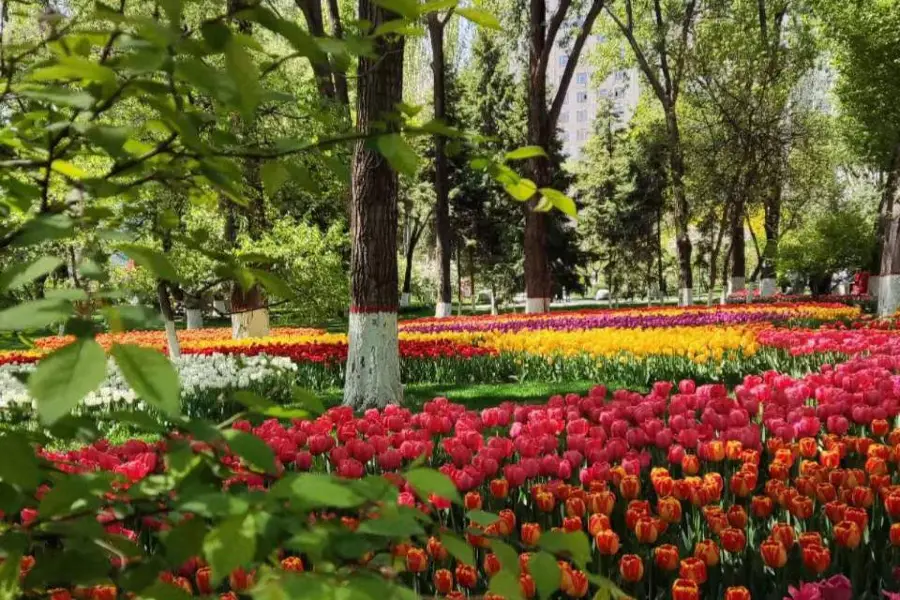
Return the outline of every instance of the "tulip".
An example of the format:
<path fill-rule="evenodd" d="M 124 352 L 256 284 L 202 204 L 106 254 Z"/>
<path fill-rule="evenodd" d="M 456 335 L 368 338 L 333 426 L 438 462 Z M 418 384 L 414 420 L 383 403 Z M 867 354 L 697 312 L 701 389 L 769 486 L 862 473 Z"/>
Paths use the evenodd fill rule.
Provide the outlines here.
<path fill-rule="evenodd" d="M 746 512 L 742 506 L 736 505 L 732 505 L 728 510 L 726 515 L 729 525 L 738 529 L 745 529 L 748 522 L 748 517 Z"/>
<path fill-rule="evenodd" d="M 611 491 L 606 490 L 589 493 L 587 497 L 587 509 L 591 514 L 595 514 L 599 513 L 607 515 L 611 514 L 614 508 L 616 500 L 616 496 Z"/>
<path fill-rule="evenodd" d="M 68 590 L 61 588 L 55 588 L 48 591 L 48 596 L 49 600 L 72 600 L 72 594 Z"/>
<path fill-rule="evenodd" d="M 725 591 L 724 596 L 724 600 L 751 600 L 751 594 L 747 588 L 742 586 L 735 586 L 733 587 L 728 587 Z"/>
<path fill-rule="evenodd" d="M 812 499 L 806 496 L 799 496 L 794 498 L 789 507 L 790 513 L 799 519 L 804 520 L 811 518 L 814 510 L 814 503 Z"/>
<path fill-rule="evenodd" d="M 583 529 L 583 524 L 581 518 L 576 516 L 577 517 L 565 517 L 563 520 L 563 530 L 567 532 L 572 533 Z"/>
<path fill-rule="evenodd" d="M 780 541 L 769 538 L 760 545 L 760 553 L 766 565 L 772 568 L 781 568 L 787 563 L 787 552 L 784 545 Z"/>
<path fill-rule="evenodd" d="M 550 513 L 555 507 L 556 498 L 551 492 L 542 490 L 537 492 L 535 499 L 536 504 L 539 510 Z"/>
<path fill-rule="evenodd" d="M 679 566 L 679 556 L 678 549 L 675 545 L 669 544 L 664 544 L 654 548 L 654 562 L 659 569 L 665 571 L 673 571 Z"/>
<path fill-rule="evenodd" d="M 501 564 L 499 559 L 495 553 L 489 553 L 485 555 L 483 562 L 483 567 L 486 574 L 490 577 L 492 577 L 501 570 Z"/>
<path fill-rule="evenodd" d="M 619 550 L 620 542 L 619 537 L 615 532 L 610 529 L 606 529 L 600 531 L 595 537 L 595 541 L 597 548 L 601 555 L 615 555 Z"/>
<path fill-rule="evenodd" d="M 481 496 L 478 492 L 472 491 L 465 494 L 464 499 L 464 505 L 466 509 L 470 511 L 475 510 L 480 510 L 482 507 L 482 500 Z"/>
<path fill-rule="evenodd" d="M 742 529 L 732 528 L 727 528 L 721 534 L 722 546 L 729 552 L 735 553 L 743 551 L 746 545 L 746 535 Z"/>
<path fill-rule="evenodd" d="M 799 535 L 798 540 L 799 545 L 803 548 L 809 545 L 817 545 L 821 546 L 824 545 L 822 537 L 819 532 L 811 531 L 807 531 L 809 532 L 804 532 Z"/>
<path fill-rule="evenodd" d="M 619 485 L 620 492 L 623 498 L 630 500 L 637 498 L 640 494 L 641 489 L 640 480 L 636 475 L 628 475 L 624 477 Z"/>
<path fill-rule="evenodd" d="M 701 540 L 696 543 L 694 551 L 694 557 L 703 561 L 707 567 L 711 567 L 715 566 L 719 563 L 720 557 L 720 552 L 716 543 L 712 540 L 707 539 L 705 540 Z"/>
<path fill-rule="evenodd" d="M 707 564 L 702 560 L 695 557 L 688 557 L 680 561 L 679 576 L 680 578 L 692 580 L 699 585 L 705 583 L 707 579 Z"/>
<path fill-rule="evenodd" d="M 890 544 L 896 547 L 900 547 L 900 523 L 893 523 L 890 527 L 889 534 Z"/>
<path fill-rule="evenodd" d="M 843 502 L 833 501 L 826 504 L 824 508 L 826 516 L 832 524 L 836 524 L 844 520 L 844 517 L 846 513 L 847 507 Z"/>
<path fill-rule="evenodd" d="M 654 544 L 659 534 L 659 528 L 657 524 L 657 519 L 647 516 L 642 516 L 637 522 L 634 529 L 637 540 L 641 543 Z"/>
<path fill-rule="evenodd" d="M 468 589 L 473 589 L 477 584 L 478 576 L 476 571 L 473 566 L 460 563 L 455 567 L 455 578 L 459 585 Z"/>
<path fill-rule="evenodd" d="M 213 588 L 211 574 L 211 567 L 200 567 L 195 574 L 195 581 L 198 591 L 203 595 L 208 595 L 213 592 Z"/>
<path fill-rule="evenodd" d="M 519 577 L 519 584 L 523 597 L 527 600 L 535 597 L 536 593 L 536 582 L 528 573 L 522 573 Z"/>
<path fill-rule="evenodd" d="M 448 556 L 448 551 L 437 537 L 430 537 L 426 545 L 426 550 L 430 557 L 436 562 L 441 562 L 447 560 Z"/>
<path fill-rule="evenodd" d="M 539 524 L 535 523 L 522 523 L 520 531 L 520 537 L 523 544 L 527 546 L 536 546 L 541 536 L 541 528 Z"/>
<path fill-rule="evenodd" d="M 700 592 L 698 583 L 690 579 L 679 578 L 673 581 L 671 595 L 672 600 L 699 600 L 700 596 Z"/>
<path fill-rule="evenodd" d="M 240 567 L 231 572 L 229 579 L 229 584 L 232 591 L 239 592 L 247 590 L 254 585 L 255 574 L 254 570 L 249 572 Z"/>
<path fill-rule="evenodd" d="M 852 507 L 848 507 L 845 512 L 844 519 L 856 523 L 860 530 L 861 531 L 865 530 L 868 525 L 868 512 L 864 509 Z"/>
<path fill-rule="evenodd" d="M 776 540 L 782 543 L 782 544 L 787 550 L 793 546 L 795 540 L 793 527 L 787 523 L 775 523 L 772 528 L 771 537 Z"/>
<path fill-rule="evenodd" d="M 453 587 L 453 574 L 447 569 L 442 568 L 435 571 L 432 578 L 434 585 L 436 591 L 441 594 L 449 594 Z"/>
<path fill-rule="evenodd" d="M 601 513 L 591 514 L 588 520 L 588 531 L 594 538 L 601 530 L 610 529 L 611 527 L 611 523 L 609 517 Z"/>
<path fill-rule="evenodd" d="M 851 502 L 855 507 L 870 508 L 874 502 L 874 491 L 869 486 L 857 486 L 851 490 Z"/>
<path fill-rule="evenodd" d="M 509 509 L 502 509 L 499 514 L 500 519 L 498 520 L 497 524 L 501 534 L 505 536 L 510 534 L 515 529 L 516 521 L 515 513 Z"/>
<path fill-rule="evenodd" d="M 811 544 L 802 548 L 802 559 L 804 566 L 817 575 L 821 574 L 830 566 L 831 560 L 831 555 L 829 550 L 820 545 L 815 544 Z"/>
<path fill-rule="evenodd" d="M 861 539 L 861 532 L 859 526 L 853 521 L 845 520 L 838 523 L 834 528 L 834 536 L 835 540 L 838 544 L 851 550 L 855 549 L 859 546 Z"/>
<path fill-rule="evenodd" d="M 584 499 L 580 497 L 574 496 L 568 498 L 565 502 L 565 511 L 567 516 L 572 517 L 583 517 L 586 512 L 586 504 Z"/>
<path fill-rule="evenodd" d="M 420 573 L 425 571 L 429 565 L 428 556 L 425 551 L 420 548 L 410 548 L 405 557 L 407 570 L 414 573 Z"/>
<path fill-rule="evenodd" d="M 587 593 L 589 585 L 586 575 L 582 571 L 574 570 L 569 571 L 568 576 L 563 579 L 561 589 L 568 597 L 579 598 L 584 597 Z"/>
<path fill-rule="evenodd" d="M 304 565 L 302 559 L 297 556 L 290 556 L 283 559 L 280 563 L 282 570 L 290 572 L 300 573 L 305 571 Z"/>
<path fill-rule="evenodd" d="M 690 476 L 696 475 L 700 469 L 700 462 L 698 456 L 691 454 L 685 454 L 681 460 L 681 465 L 683 473 Z"/>
<path fill-rule="evenodd" d="M 660 498 L 657 503 L 657 511 L 661 519 L 668 523 L 677 523 L 681 521 L 682 515 L 682 507 L 680 501 L 673 497 L 668 497 L 664 498 Z"/>
<path fill-rule="evenodd" d="M 497 499 L 504 499 L 508 496 L 509 490 L 509 483 L 507 479 L 492 479 L 489 485 L 491 496 Z"/>
<path fill-rule="evenodd" d="M 769 517 L 772 513 L 774 509 L 774 503 L 772 499 L 766 496 L 754 496 L 751 500 L 751 514 L 756 518 L 764 519 Z"/>
<path fill-rule="evenodd" d="M 644 568 L 642 560 L 638 555 L 630 554 L 626 554 L 621 557 L 619 563 L 619 571 L 622 579 L 628 582 L 633 583 L 641 580 L 644 572 Z"/>

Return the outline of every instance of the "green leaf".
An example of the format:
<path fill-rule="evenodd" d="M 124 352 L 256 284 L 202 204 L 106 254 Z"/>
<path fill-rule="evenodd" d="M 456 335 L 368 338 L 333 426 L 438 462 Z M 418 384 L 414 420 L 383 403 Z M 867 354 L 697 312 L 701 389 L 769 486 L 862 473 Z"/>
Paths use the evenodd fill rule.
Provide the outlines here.
<path fill-rule="evenodd" d="M 514 548 L 508 544 L 498 539 L 490 540 L 493 553 L 497 555 L 503 569 L 512 571 L 517 578 L 520 574 L 521 568 L 518 558 L 518 554 Z"/>
<path fill-rule="evenodd" d="M 122 155 L 123 151 L 123 146 L 128 139 L 132 132 L 128 127 L 117 127 L 101 125 L 94 125 L 86 130 L 85 134 L 89 139 L 102 148 L 110 155 L 114 157 Z"/>
<path fill-rule="evenodd" d="M 37 459 L 33 449 L 23 434 L 16 432 L 8 432 L 0 435 L 0 456 L 7 458 L 0 460 L 0 481 L 27 491 L 35 490 L 40 480 L 40 473 Z"/>
<path fill-rule="evenodd" d="M 466 8 L 457 8 L 456 12 L 461 16 L 480 26 L 492 29 L 499 30 L 501 29 L 499 21 L 494 15 L 484 9 L 468 7 Z"/>
<path fill-rule="evenodd" d="M 504 568 L 493 576 L 489 583 L 489 591 L 495 594 L 498 594 L 507 600 L 522 600 L 521 589 L 518 578 L 513 572 Z"/>
<path fill-rule="evenodd" d="M 51 273 L 63 264 L 59 258 L 51 256 L 42 256 L 28 263 L 20 263 L 12 265 L 0 274 L 0 291 L 5 290 L 16 290 L 39 277 Z"/>
<path fill-rule="evenodd" d="M 518 201 L 527 201 L 533 197 L 537 190 L 537 186 L 532 180 L 525 178 L 520 178 L 516 181 L 503 184 L 505 191 Z"/>
<path fill-rule="evenodd" d="M 94 105 L 95 99 L 88 93 L 83 91 L 58 87 L 42 87 L 35 89 L 23 89 L 19 90 L 19 94 L 26 98 L 41 102 L 45 102 L 60 106 L 66 106 L 82 110 L 88 110 Z"/>
<path fill-rule="evenodd" d="M 178 273 L 165 254 L 155 249 L 144 246 L 133 244 L 119 244 L 118 249 L 141 266 L 149 270 L 161 279 L 176 282 L 180 280 Z"/>
<path fill-rule="evenodd" d="M 139 591 L 135 596 L 143 600 L 189 600 L 192 596 L 179 586 L 168 583 L 161 580 L 157 580 L 147 587 Z"/>
<path fill-rule="evenodd" d="M 181 565 L 194 556 L 198 556 L 202 551 L 204 538 L 206 534 L 206 524 L 204 519 L 192 518 L 174 526 L 165 535 L 163 539 L 166 556 L 172 565 Z"/>
<path fill-rule="evenodd" d="M 296 295 L 285 280 L 272 272 L 259 269 L 251 268 L 247 270 L 253 275 L 254 279 L 260 283 L 269 293 L 275 296 L 286 299 L 294 298 Z"/>
<path fill-rule="evenodd" d="M 270 474 L 276 474 L 275 457 L 270 447 L 260 438 L 251 434 L 231 428 L 223 433 L 231 451 L 249 464 Z"/>
<path fill-rule="evenodd" d="M 458 6 L 458 0 L 432 0 L 422 4 L 419 8 L 420 14 L 425 14 Z"/>
<path fill-rule="evenodd" d="M 540 146 L 536 146 L 525 146 L 509 152 L 505 156 L 505 160 L 511 161 L 512 160 L 521 160 L 539 157 L 546 157 L 547 155 L 545 151 Z"/>
<path fill-rule="evenodd" d="M 395 19 L 383 23 L 376 28 L 372 34 L 375 37 L 393 34 L 410 37 L 414 37 L 424 35 L 425 31 L 422 27 L 406 19 Z"/>
<path fill-rule="evenodd" d="M 411 514 L 383 515 L 377 518 L 364 520 L 357 530 L 357 533 L 393 538 L 407 538 L 424 534 L 424 529 Z"/>
<path fill-rule="evenodd" d="M 286 166 L 281 161 L 271 161 L 264 164 L 260 170 L 260 174 L 266 196 L 270 198 L 274 197 L 275 195 L 288 179 L 290 174 Z"/>
<path fill-rule="evenodd" d="M 225 55 L 226 59 L 226 71 L 231 78 L 237 91 L 238 107 L 245 118 L 251 118 L 260 101 L 259 74 L 253 59 L 241 43 L 238 36 L 233 36 L 228 42 Z"/>
<path fill-rule="evenodd" d="M 45 298 L 38 300 L 20 303 L 0 312 L 0 331 L 22 331 L 41 328 L 53 323 L 65 320 L 72 312 L 72 304 L 64 298 Z"/>
<path fill-rule="evenodd" d="M 49 519 L 56 516 L 70 514 L 74 512 L 81 512 L 100 505 L 103 492 L 108 491 L 112 478 L 108 473 L 101 474 L 90 473 L 82 475 L 72 475 L 61 478 L 53 484 L 49 492 L 44 495 L 39 504 L 38 511 L 42 518 Z"/>
<path fill-rule="evenodd" d="M 111 352 L 125 379 L 140 398 L 171 416 L 177 416 L 180 411 L 180 384 L 176 370 L 168 358 L 157 350 L 130 344 L 114 344 Z"/>
<path fill-rule="evenodd" d="M 459 537 L 448 532 L 442 532 L 440 538 L 442 543 L 450 554 L 460 562 L 473 566 L 475 565 L 473 548 L 465 541 Z"/>
<path fill-rule="evenodd" d="M 409 176 L 413 176 L 417 170 L 419 162 L 419 156 L 407 141 L 398 133 L 379 135 L 375 141 L 376 148 L 387 160 L 391 167 L 398 172 Z"/>
<path fill-rule="evenodd" d="M 568 554 L 579 567 L 584 569 L 586 564 L 590 559 L 591 554 L 590 545 L 586 536 L 583 532 L 579 531 L 573 532 L 566 532 L 550 531 L 541 535 L 539 544 L 542 548 L 555 554 Z"/>
<path fill-rule="evenodd" d="M 551 188 L 542 188 L 539 190 L 543 197 L 550 201 L 554 207 L 566 214 L 573 217 L 577 216 L 577 210 L 575 202 L 563 193 Z"/>
<path fill-rule="evenodd" d="M 43 242 L 71 237 L 74 233 L 74 223 L 71 218 L 63 214 L 42 215 L 28 221 L 23 225 L 20 231 L 11 244 L 13 246 L 27 246 Z"/>
<path fill-rule="evenodd" d="M 480 510 L 474 510 L 467 513 L 467 518 L 473 522 L 484 527 L 486 527 L 498 521 L 500 517 L 497 514 Z"/>
<path fill-rule="evenodd" d="M 532 209 L 536 212 L 549 212 L 554 207 L 551 201 L 545 197 L 541 197 L 537 203 Z"/>
<path fill-rule="evenodd" d="M 243 390 L 238 390 L 233 393 L 234 399 L 250 410 L 256 412 L 262 412 L 276 405 L 273 402 L 265 398 L 254 392 Z"/>
<path fill-rule="evenodd" d="M 107 67 L 86 58 L 71 55 L 57 58 L 57 63 L 33 71 L 27 78 L 33 81 L 49 81 L 68 80 L 91 81 L 101 83 L 114 83 L 116 78 L 115 71 Z"/>
<path fill-rule="evenodd" d="M 325 412 L 325 408 L 321 399 L 313 392 L 307 389 L 298 386 L 294 386 L 291 392 L 293 402 L 303 406 L 310 412 L 316 414 L 321 414 Z"/>
<path fill-rule="evenodd" d="M 239 515 L 222 521 L 219 525 L 207 534 L 203 543 L 203 552 L 204 556 L 211 566 L 213 579 L 217 580 L 227 576 L 235 569 L 251 562 L 254 557 L 256 549 L 256 522 L 252 515 Z"/>
<path fill-rule="evenodd" d="M 405 472 L 404 476 L 406 480 L 415 490 L 421 498 L 426 499 L 433 493 L 440 497 L 454 502 L 458 504 L 462 502 L 461 501 L 458 491 L 452 481 L 444 474 L 436 470 L 424 468 L 418 468 Z"/>
<path fill-rule="evenodd" d="M 289 475 L 281 479 L 271 488 L 270 495 L 276 498 L 288 498 L 296 500 L 311 508 L 323 507 L 342 508 L 352 508 L 365 502 L 365 498 L 354 491 L 348 483 L 327 474 L 310 473 L 295 475 Z"/>
<path fill-rule="evenodd" d="M 83 397 L 97 388 L 104 380 L 106 373 L 106 356 L 103 349 L 94 339 L 82 338 L 55 351 L 42 360 L 28 381 L 29 393 L 37 400 L 37 412 L 42 422 L 49 425 L 71 411 Z"/>
<path fill-rule="evenodd" d="M 559 587 L 560 579 L 560 575 L 558 563 L 554 556 L 546 552 L 541 551 L 532 555 L 529 561 L 529 571 L 535 582 L 536 588 L 538 593 L 541 598 L 550 598 Z"/>
<path fill-rule="evenodd" d="M 376 5 L 409 19 L 414 19 L 418 17 L 419 13 L 419 8 L 417 0 L 373 0 Z"/>

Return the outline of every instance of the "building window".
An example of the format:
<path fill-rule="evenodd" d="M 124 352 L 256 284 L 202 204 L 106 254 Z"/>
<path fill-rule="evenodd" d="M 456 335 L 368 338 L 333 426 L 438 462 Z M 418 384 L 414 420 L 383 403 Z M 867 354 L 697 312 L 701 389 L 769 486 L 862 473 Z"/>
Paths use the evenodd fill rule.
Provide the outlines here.
<path fill-rule="evenodd" d="M 576 118 L 577 122 L 585 122 L 587 118 L 586 115 L 586 111 L 584 110 L 578 110 L 576 114 Z"/>
<path fill-rule="evenodd" d="M 565 54 L 561 54 L 559 57 L 559 66 L 562 67 L 566 65 L 568 61 L 568 56 Z"/>
<path fill-rule="evenodd" d="M 577 141 L 585 141 L 587 138 L 587 130 L 583 129 L 581 129 L 577 131 Z"/>
<path fill-rule="evenodd" d="M 568 121 L 568 112 L 564 111 L 560 113 L 559 120 L 560 123 L 567 123 Z"/>
<path fill-rule="evenodd" d="M 618 99 L 624 97 L 625 93 L 625 92 L 624 88 L 616 88 L 613 93 L 613 97 Z"/>
<path fill-rule="evenodd" d="M 627 72 L 625 71 L 617 71 L 615 74 L 615 81 L 623 81 L 627 79 Z"/>
<path fill-rule="evenodd" d="M 585 72 L 580 72 L 576 74 L 576 83 L 580 85 L 586 85 L 588 82 L 588 74 Z"/>
<path fill-rule="evenodd" d="M 585 103 L 587 100 L 588 95 L 587 92 L 577 92 L 576 99 L 577 103 Z"/>

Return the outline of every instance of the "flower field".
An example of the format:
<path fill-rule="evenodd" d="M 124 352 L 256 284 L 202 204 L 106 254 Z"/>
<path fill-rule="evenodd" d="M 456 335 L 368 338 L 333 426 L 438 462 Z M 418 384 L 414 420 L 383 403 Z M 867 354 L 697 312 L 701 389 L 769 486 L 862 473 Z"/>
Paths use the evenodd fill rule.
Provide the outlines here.
<path fill-rule="evenodd" d="M 596 386 L 586 395 L 553 396 L 544 405 L 503 404 L 477 412 L 439 397 L 416 412 L 396 406 L 357 414 L 341 406 L 310 420 L 234 420 L 230 429 L 263 441 L 272 465 L 262 469 L 242 451 L 220 453 L 218 460 L 231 493 L 280 497 L 285 486 L 333 475 L 350 486 L 385 477 L 403 515 L 418 514 L 436 519 L 436 528 L 382 512 L 363 498 L 371 483 L 341 498 L 337 508 L 313 513 L 337 538 L 350 532 L 367 544 L 345 551 L 361 565 L 379 564 L 382 575 L 401 579 L 424 596 L 589 598 L 597 591 L 643 599 L 827 599 L 874 598 L 900 591 L 900 375 L 900 348 L 892 334 L 875 329 L 825 330 L 763 329 L 757 342 L 820 360 L 821 365 L 798 377 L 770 370 L 746 374 L 738 384 L 656 381 L 646 393 Z M 116 446 L 102 441 L 70 451 L 40 451 L 40 457 L 66 472 L 110 473 L 120 492 L 97 505 L 98 520 L 117 550 L 110 555 L 113 567 L 130 544 L 151 554 L 187 510 L 215 510 L 197 503 L 184 505 L 175 494 L 147 515 L 121 510 L 121 503 L 138 499 L 168 471 L 166 453 L 178 438 L 151 443 L 135 440 Z M 179 568 L 164 570 L 159 580 L 183 593 L 234 598 L 262 584 L 272 569 L 314 576 L 334 567 L 313 542 L 293 542 L 267 558 L 248 559 L 229 574 L 216 574 L 197 556 L 186 556 Z M 32 503 L 6 515 L 7 527 L 42 527 L 42 511 L 51 508 L 52 486 L 43 485 Z M 415 469 L 422 465 L 437 468 L 454 486 L 443 494 L 424 493 Z M 52 590 L 51 598 L 114 598 L 117 590 L 106 583 L 84 588 Z M 42 564 L 40 543 L 20 560 L 19 574 L 27 589 L 28 573 Z M 834 364 L 821 359 L 834 353 L 855 356 Z M 385 535 L 379 521 L 392 531 L 390 545 L 377 550 Z M 194 440 L 190 450 L 203 455 L 211 446 Z M 500 569 L 515 572 L 512 589 Z"/>

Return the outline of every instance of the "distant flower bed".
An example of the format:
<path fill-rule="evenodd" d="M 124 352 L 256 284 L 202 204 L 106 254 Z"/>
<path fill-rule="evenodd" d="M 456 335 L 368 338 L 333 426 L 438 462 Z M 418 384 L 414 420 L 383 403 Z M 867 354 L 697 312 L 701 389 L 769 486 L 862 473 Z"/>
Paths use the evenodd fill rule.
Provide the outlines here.
<path fill-rule="evenodd" d="M 737 292 L 728 295 L 726 300 L 729 304 L 748 303 L 748 296 L 751 303 L 806 303 L 810 302 L 839 303 L 850 305 L 864 305 L 873 303 L 876 299 L 867 294 L 830 294 L 819 296 L 814 296 L 802 294 L 785 294 L 779 293 L 769 296 L 762 296 L 758 288 L 751 292 L 744 290 Z"/>

